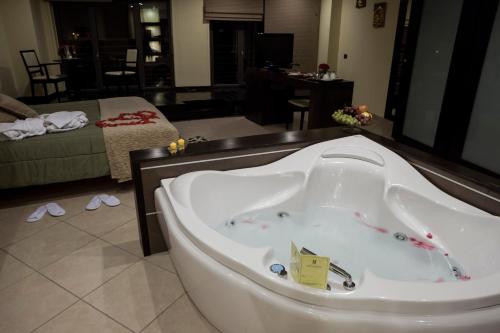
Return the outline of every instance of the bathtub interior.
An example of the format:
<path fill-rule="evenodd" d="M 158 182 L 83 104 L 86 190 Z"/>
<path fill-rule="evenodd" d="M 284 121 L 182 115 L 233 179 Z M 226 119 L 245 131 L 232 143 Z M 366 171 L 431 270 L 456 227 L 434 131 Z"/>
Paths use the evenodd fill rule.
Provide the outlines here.
<path fill-rule="evenodd" d="M 239 175 L 215 172 L 203 173 L 193 179 L 190 192 L 190 205 L 197 216 L 213 230 L 237 243 L 253 248 L 272 248 L 272 253 L 263 265 L 279 262 L 288 267 L 291 240 L 321 255 L 329 256 L 333 262 L 347 270 L 355 280 L 360 281 L 366 269 L 383 278 L 404 281 L 425 281 L 436 282 L 461 281 L 490 274 L 499 271 L 500 263 L 495 257 L 484 256 L 473 251 L 498 251 L 500 247 L 493 234 L 481 235 L 486 229 L 498 235 L 500 225 L 487 216 L 480 216 L 458 210 L 428 199 L 400 185 L 388 183 L 385 167 L 365 161 L 339 158 L 331 159 L 320 158 L 309 171 L 292 171 L 263 175 Z M 331 272 L 329 278 L 331 283 L 340 284 L 343 280 Z M 475 248 L 463 246 L 471 238 L 479 242 Z"/>
<path fill-rule="evenodd" d="M 432 231 L 434 243 L 446 250 L 450 257 L 456 258 L 471 276 L 475 278 L 485 277 L 500 272 L 500 256 L 494 255 L 500 251 L 500 218 L 487 214 L 480 214 L 473 210 L 469 211 L 441 202 L 436 202 L 432 200 L 401 186 L 392 186 L 387 193 L 387 200 L 388 209 L 397 219 L 419 234 L 426 234 Z"/>

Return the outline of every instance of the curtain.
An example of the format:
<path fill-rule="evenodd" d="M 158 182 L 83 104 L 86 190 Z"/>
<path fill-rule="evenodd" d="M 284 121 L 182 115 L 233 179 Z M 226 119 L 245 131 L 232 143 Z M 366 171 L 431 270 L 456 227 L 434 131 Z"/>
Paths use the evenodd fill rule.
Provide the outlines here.
<path fill-rule="evenodd" d="M 264 14 L 264 0 L 204 0 L 204 20 L 220 20 L 243 21 L 262 21 Z"/>

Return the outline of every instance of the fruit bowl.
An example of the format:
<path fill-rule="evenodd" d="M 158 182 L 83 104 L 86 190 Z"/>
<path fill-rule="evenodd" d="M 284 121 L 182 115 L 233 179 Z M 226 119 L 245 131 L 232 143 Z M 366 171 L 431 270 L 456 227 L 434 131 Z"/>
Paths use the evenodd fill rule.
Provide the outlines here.
<path fill-rule="evenodd" d="M 373 115 L 367 111 L 368 109 L 365 104 L 358 106 L 351 106 L 345 107 L 336 111 L 332 115 L 332 117 L 337 123 L 350 126 L 363 126 L 369 124 L 373 117 Z"/>

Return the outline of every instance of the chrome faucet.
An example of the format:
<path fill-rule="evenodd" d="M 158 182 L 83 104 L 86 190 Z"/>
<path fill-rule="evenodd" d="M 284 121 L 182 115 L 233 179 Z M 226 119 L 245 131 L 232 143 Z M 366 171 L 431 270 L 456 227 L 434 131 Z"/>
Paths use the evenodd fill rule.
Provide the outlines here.
<path fill-rule="evenodd" d="M 355 289 L 355 284 L 352 280 L 352 276 L 346 271 L 340 267 L 330 262 L 329 265 L 329 270 L 334 273 L 344 278 L 345 279 L 343 283 L 344 289 L 351 291 L 351 290 Z M 303 254 L 310 255 L 316 255 L 315 253 L 311 251 L 304 247 L 303 246 L 300 252 Z"/>

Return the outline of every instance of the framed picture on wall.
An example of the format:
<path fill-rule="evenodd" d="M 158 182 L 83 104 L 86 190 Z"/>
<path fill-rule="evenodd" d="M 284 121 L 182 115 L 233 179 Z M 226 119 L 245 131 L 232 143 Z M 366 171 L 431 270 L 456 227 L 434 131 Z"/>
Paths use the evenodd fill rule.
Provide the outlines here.
<path fill-rule="evenodd" d="M 376 28 L 381 28 L 385 26 L 385 21 L 387 5 L 387 2 L 379 2 L 381 3 L 376 3 L 374 4 L 374 8 L 373 27 Z"/>
<path fill-rule="evenodd" d="M 366 7 L 366 0 L 356 0 L 356 8 L 362 8 Z"/>

